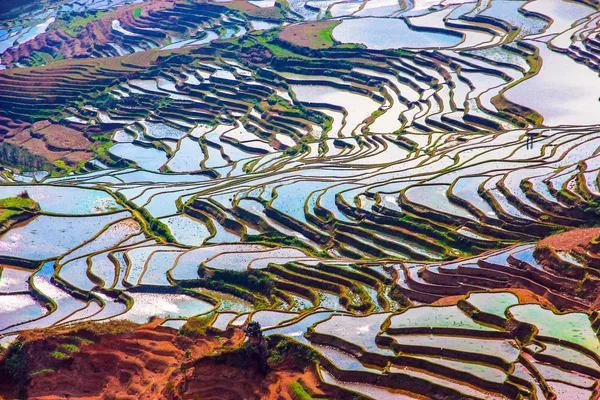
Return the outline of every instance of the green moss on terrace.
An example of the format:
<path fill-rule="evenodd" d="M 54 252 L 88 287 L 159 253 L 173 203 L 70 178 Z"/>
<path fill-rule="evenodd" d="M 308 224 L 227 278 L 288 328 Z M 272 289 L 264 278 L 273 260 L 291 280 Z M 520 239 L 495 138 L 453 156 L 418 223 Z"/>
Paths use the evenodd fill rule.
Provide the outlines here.
<path fill-rule="evenodd" d="M 32 217 L 40 212 L 39 205 L 25 193 L 19 196 L 0 199 L 0 233 L 4 232 L 17 223 Z"/>
<path fill-rule="evenodd" d="M 89 23 L 102 17 L 108 12 L 99 11 L 97 12 L 86 12 L 79 15 L 65 14 L 61 14 L 59 18 L 54 25 L 56 29 L 60 29 L 67 34 L 73 37 L 77 36 Z"/>
<path fill-rule="evenodd" d="M 175 238 L 173 237 L 166 224 L 153 217 L 146 209 L 137 206 L 132 202 L 128 200 L 120 193 L 116 193 L 115 196 L 118 202 L 124 206 L 131 209 L 133 217 L 137 220 L 148 234 L 149 235 L 162 242 L 171 243 L 175 242 Z"/>

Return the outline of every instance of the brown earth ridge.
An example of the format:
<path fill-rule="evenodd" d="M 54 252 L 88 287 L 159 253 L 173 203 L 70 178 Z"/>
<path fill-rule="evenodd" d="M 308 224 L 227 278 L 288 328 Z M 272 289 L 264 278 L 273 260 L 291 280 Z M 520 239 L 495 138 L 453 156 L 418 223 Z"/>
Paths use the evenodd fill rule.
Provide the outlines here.
<path fill-rule="evenodd" d="M 57 330 L 34 330 L 25 333 L 0 357 L 0 398 L 57 399 L 298 399 L 289 386 L 298 381 L 307 393 L 320 397 L 341 399 L 356 398 L 354 394 L 340 392 L 339 388 L 322 383 L 319 379 L 314 365 L 296 365 L 293 354 L 275 363 L 271 363 L 265 368 L 259 359 L 250 353 L 241 327 L 231 328 L 224 332 L 209 329 L 205 334 L 188 337 L 171 328 L 159 326 L 161 319 L 141 326 L 127 321 L 116 321 L 104 323 L 85 323 L 72 328 Z M 15 367 L 16 360 L 21 368 Z"/>

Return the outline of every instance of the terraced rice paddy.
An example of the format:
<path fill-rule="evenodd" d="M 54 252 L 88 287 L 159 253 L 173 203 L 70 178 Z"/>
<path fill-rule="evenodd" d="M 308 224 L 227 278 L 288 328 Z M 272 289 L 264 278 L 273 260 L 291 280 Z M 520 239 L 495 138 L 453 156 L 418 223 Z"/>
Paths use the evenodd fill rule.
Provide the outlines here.
<path fill-rule="evenodd" d="M 0 158 L 0 199 L 26 192 L 40 206 L 40 214 L 0 232 L 0 343 L 5 344 L 27 329 L 125 318 L 140 323 L 155 315 L 166 320 L 164 325 L 178 329 L 186 318 L 210 314 L 212 327 L 221 330 L 259 320 L 265 335 L 282 335 L 316 350 L 321 381 L 373 398 L 597 399 L 600 375 L 598 231 L 575 231 L 597 226 L 600 213 L 599 53 L 598 5 L 592 1 L 301 1 L 283 2 L 255 1 L 209 2 L 61 2 L 55 9 L 43 5 L 20 24 L 17 19 L 0 21 L 0 47 L 5 70 L 0 71 L 0 140 L 43 159 L 44 168 L 28 168 Z M 568 246 L 551 235 L 573 231 L 575 235 Z M 59 141 L 68 132 L 71 142 Z"/>

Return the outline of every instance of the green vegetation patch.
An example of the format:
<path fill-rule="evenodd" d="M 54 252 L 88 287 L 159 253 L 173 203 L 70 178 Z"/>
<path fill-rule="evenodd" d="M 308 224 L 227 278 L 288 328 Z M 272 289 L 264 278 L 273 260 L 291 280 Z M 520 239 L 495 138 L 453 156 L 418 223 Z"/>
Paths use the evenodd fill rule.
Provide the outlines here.
<path fill-rule="evenodd" d="M 125 320 L 114 320 L 116 321 L 100 322 L 83 322 L 77 325 L 77 332 L 86 331 L 90 332 L 97 336 L 108 335 L 113 335 L 131 332 L 133 332 L 139 325 L 133 322 Z M 81 341 L 81 344 L 89 344 L 90 340 L 82 339 L 86 342 Z"/>
<path fill-rule="evenodd" d="M 231 294 L 252 303 L 256 309 L 268 308 L 270 306 L 269 301 L 274 301 L 272 294 L 275 287 L 275 282 L 269 274 L 261 271 L 246 271 L 242 272 L 223 270 L 207 270 L 201 267 L 198 272 L 200 277 L 199 283 L 204 287 L 214 290 Z"/>
<path fill-rule="evenodd" d="M 136 211 L 134 216 L 148 232 L 160 238 L 169 243 L 174 243 L 175 239 L 172 235 L 167 225 L 152 216 L 145 208 L 139 207 L 132 202 L 131 202 L 123 195 L 117 192 L 116 197 L 128 207 Z"/>
<path fill-rule="evenodd" d="M 317 352 L 311 348 L 297 342 L 291 339 L 283 337 L 281 340 L 277 341 L 275 347 L 271 345 L 277 340 L 277 336 L 269 339 L 269 349 L 267 355 L 267 362 L 270 367 L 275 367 L 284 362 L 291 362 L 299 369 L 303 369 L 315 363 L 317 359 Z"/>
<path fill-rule="evenodd" d="M 315 398 L 310 395 L 298 381 L 294 382 L 292 382 L 289 386 L 291 390 L 298 399 L 303 400 L 327 400 L 323 398 Z"/>
<path fill-rule="evenodd" d="M 210 316 L 205 316 L 196 318 L 192 318 L 187 321 L 179 330 L 179 334 L 183 336 L 189 337 L 193 339 L 196 339 L 206 334 L 206 331 L 213 319 L 213 315 L 208 315 Z"/>
<path fill-rule="evenodd" d="M 45 374 L 51 373 L 55 372 L 54 369 L 48 368 L 43 368 L 45 369 L 41 369 L 34 371 L 31 375 L 33 376 Z"/>
<path fill-rule="evenodd" d="M 32 153 L 25 148 L 5 142 L 0 142 L 0 165 L 17 168 L 26 171 L 34 171 L 47 169 L 50 165 L 48 161 L 43 157 Z"/>
<path fill-rule="evenodd" d="M 0 229 L 8 222 L 11 220 L 17 219 L 25 214 L 35 214 L 39 212 L 39 205 L 24 192 L 23 194 L 16 197 L 12 197 L 0 199 Z"/>
<path fill-rule="evenodd" d="M 80 351 L 80 350 L 77 346 L 70 344 L 65 344 L 67 343 L 61 345 L 61 347 L 65 350 L 70 353 L 76 353 Z"/>
<path fill-rule="evenodd" d="M 10 209 L 31 211 L 35 211 L 39 210 L 39 205 L 32 199 L 26 194 L 21 195 L 23 196 L 12 197 L 0 199 L 0 209 Z"/>
<path fill-rule="evenodd" d="M 51 353 L 52 357 L 53 357 L 57 359 L 64 360 L 62 359 L 67 359 L 69 356 L 64 353 L 63 353 L 59 351 L 55 351 Z"/>
<path fill-rule="evenodd" d="M 80 14 L 67 13 L 61 14 L 57 22 L 57 29 L 60 29 L 64 32 L 73 37 L 76 37 L 89 23 L 102 17 L 108 12 L 99 11 L 97 12 L 87 12 Z"/>
<path fill-rule="evenodd" d="M 275 56 L 281 58 L 293 58 L 308 59 L 308 58 L 297 53 L 295 53 L 275 43 L 271 42 L 270 38 L 266 38 L 267 34 L 265 34 L 256 37 L 257 41 L 264 46 Z"/>
<path fill-rule="evenodd" d="M 18 340 L 12 343 L 11 343 L 6 352 L 5 360 L 4 365 L 4 371 L 0 371 L 5 374 L 16 382 L 20 381 L 24 379 L 24 373 L 27 367 L 25 359 L 25 342 L 21 340 Z"/>

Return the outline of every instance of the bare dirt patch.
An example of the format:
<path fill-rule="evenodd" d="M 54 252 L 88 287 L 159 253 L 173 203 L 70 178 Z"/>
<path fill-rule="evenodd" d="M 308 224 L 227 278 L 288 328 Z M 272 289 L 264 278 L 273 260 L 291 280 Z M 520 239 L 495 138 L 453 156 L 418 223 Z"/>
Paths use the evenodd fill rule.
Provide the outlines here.
<path fill-rule="evenodd" d="M 225 2 L 220 4 L 226 7 L 241 11 L 251 17 L 267 19 L 274 20 L 281 20 L 284 16 L 279 8 L 275 7 L 259 7 L 245 1 L 233 0 L 235 1 Z"/>
<path fill-rule="evenodd" d="M 92 158 L 94 153 L 90 150 L 92 143 L 86 138 L 82 132 L 57 124 L 50 124 L 43 121 L 32 125 L 31 129 L 27 129 L 23 130 L 11 137 L 6 139 L 6 142 L 12 144 L 25 148 L 34 154 L 43 157 L 51 162 L 61 160 L 70 165 L 74 165 Z"/>
<path fill-rule="evenodd" d="M 40 135 L 47 144 L 49 148 L 55 148 L 59 150 L 76 151 L 78 150 L 85 151 L 89 149 L 92 143 L 86 139 L 82 132 L 60 125 L 51 125 L 41 130 L 34 133 Z"/>
<path fill-rule="evenodd" d="M 14 135 L 21 131 L 26 129 L 30 124 L 22 121 L 16 121 L 6 117 L 0 116 L 0 139 Z"/>
<path fill-rule="evenodd" d="M 520 288 L 507 288 L 503 289 L 490 290 L 486 292 L 508 292 L 513 294 L 517 296 L 521 304 L 539 304 L 547 308 L 554 310 L 556 309 L 554 305 L 549 301 L 545 298 L 534 293 L 529 290 Z M 448 296 L 440 299 L 431 304 L 437 306 L 441 306 L 456 305 L 458 301 L 467 297 L 468 296 L 459 295 L 455 296 Z"/>
<path fill-rule="evenodd" d="M 323 21 L 319 22 L 303 23 L 285 27 L 279 35 L 279 39 L 290 43 L 297 46 L 306 47 L 313 49 L 321 49 L 333 47 L 334 43 L 331 34 L 334 27 L 338 25 L 341 21 Z"/>
<path fill-rule="evenodd" d="M 566 232 L 543 239 L 538 245 L 538 247 L 547 246 L 556 251 L 571 251 L 579 247 L 583 248 L 592 241 L 592 239 L 600 234 L 600 228 L 590 228 L 588 229 L 579 229 Z"/>

